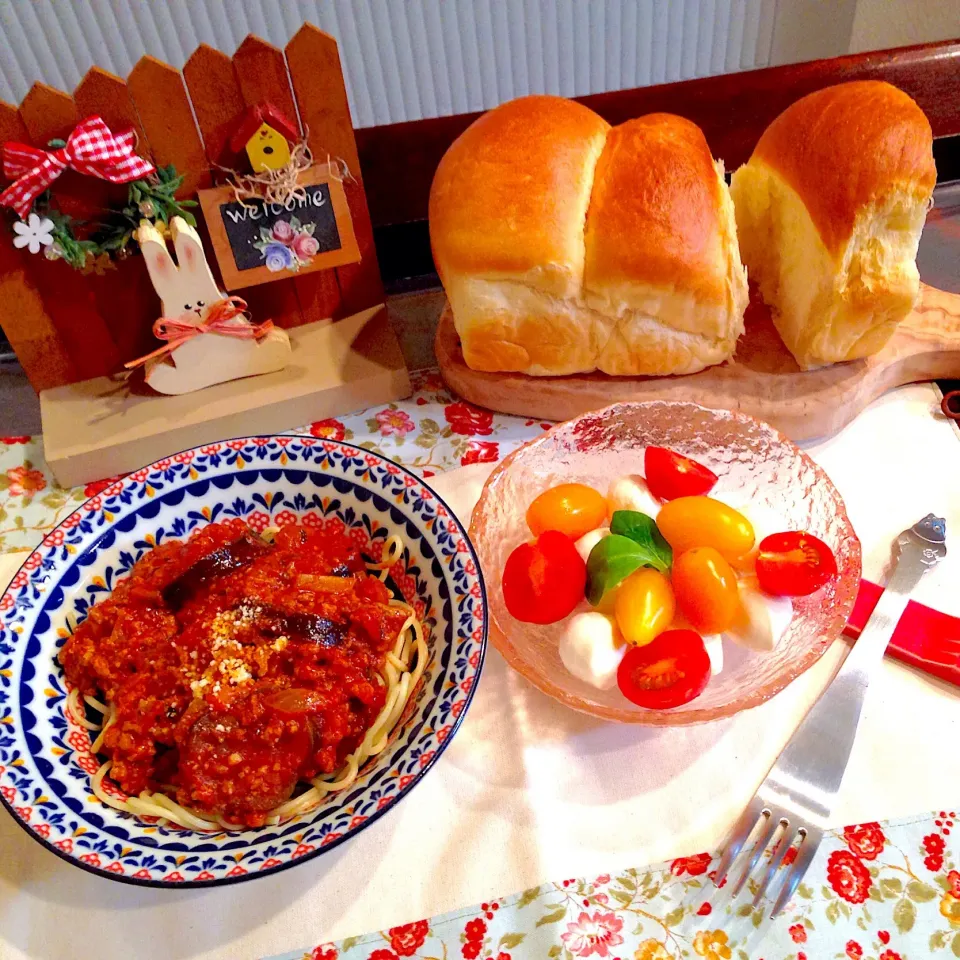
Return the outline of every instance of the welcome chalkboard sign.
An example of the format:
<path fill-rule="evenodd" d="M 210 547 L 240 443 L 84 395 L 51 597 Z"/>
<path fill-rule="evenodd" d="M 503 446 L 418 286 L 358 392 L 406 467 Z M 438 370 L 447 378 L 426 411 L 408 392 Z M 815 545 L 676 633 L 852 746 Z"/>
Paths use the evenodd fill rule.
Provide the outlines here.
<path fill-rule="evenodd" d="M 226 289 L 232 290 L 296 275 L 358 262 L 360 257 L 348 206 L 342 184 L 326 165 L 317 165 L 301 175 L 302 194 L 280 205 L 257 199 L 236 200 L 233 187 L 227 186 L 198 192 Z"/>

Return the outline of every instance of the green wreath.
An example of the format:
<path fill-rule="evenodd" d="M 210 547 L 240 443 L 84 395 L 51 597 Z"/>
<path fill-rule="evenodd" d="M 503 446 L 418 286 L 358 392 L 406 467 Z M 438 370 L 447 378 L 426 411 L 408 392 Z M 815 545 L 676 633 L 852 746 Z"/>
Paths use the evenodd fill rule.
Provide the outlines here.
<path fill-rule="evenodd" d="M 83 228 L 89 225 L 87 221 L 77 220 L 55 208 L 50 190 L 38 195 L 30 212 L 51 220 L 53 242 L 45 247 L 44 254 L 49 261 L 61 259 L 74 268 L 86 273 L 93 272 L 101 273 L 112 265 L 113 259 L 123 259 L 130 254 L 135 232 L 143 220 L 162 224 L 161 233 L 166 233 L 166 226 L 173 217 L 180 216 L 192 226 L 196 226 L 196 219 L 187 208 L 196 207 L 198 202 L 191 200 L 179 200 L 174 196 L 185 178 L 177 174 L 175 165 L 157 168 L 149 177 L 131 182 L 128 187 L 127 204 L 120 209 L 110 211 L 104 220 L 99 221 L 88 237 L 83 239 L 77 236 L 76 228 Z M 64 141 L 51 141 L 49 145 L 53 149 L 64 146 Z"/>

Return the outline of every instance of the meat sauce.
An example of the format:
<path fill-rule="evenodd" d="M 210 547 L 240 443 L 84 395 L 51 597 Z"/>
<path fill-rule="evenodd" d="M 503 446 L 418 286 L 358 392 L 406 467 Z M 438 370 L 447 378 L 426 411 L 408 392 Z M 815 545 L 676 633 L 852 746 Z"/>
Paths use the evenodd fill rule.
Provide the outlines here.
<path fill-rule="evenodd" d="M 113 761 L 109 775 L 131 796 L 146 790 L 166 792 L 182 805 L 247 826 L 261 826 L 270 811 L 292 795 L 299 781 L 335 772 L 357 747 L 385 703 L 385 688 L 378 677 L 387 651 L 392 649 L 407 614 L 388 605 L 389 591 L 376 577 L 368 576 L 358 549 L 347 536 L 289 526 L 281 529 L 272 545 L 258 539 L 238 520 L 204 526 L 185 542 L 167 541 L 147 553 L 105 601 L 93 607 L 59 654 L 69 685 L 114 705 L 117 719 L 106 732 L 102 752 Z"/>

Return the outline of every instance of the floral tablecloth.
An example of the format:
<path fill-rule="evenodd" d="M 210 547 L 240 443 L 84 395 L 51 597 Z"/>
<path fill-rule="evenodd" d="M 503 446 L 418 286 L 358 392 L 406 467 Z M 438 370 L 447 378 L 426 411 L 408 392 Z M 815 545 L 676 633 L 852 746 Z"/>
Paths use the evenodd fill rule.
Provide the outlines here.
<path fill-rule="evenodd" d="M 412 374 L 414 393 L 409 400 L 377 407 L 351 415 L 315 422 L 290 431 L 325 438 L 350 441 L 379 452 L 427 477 L 461 465 L 498 460 L 548 426 L 537 421 L 493 414 L 452 396 L 435 370 Z M 57 485 L 45 463 L 41 437 L 0 437 L 0 553 L 33 549 L 49 531 L 80 504 L 104 490 L 114 478 L 106 478 L 67 490 Z"/>
<path fill-rule="evenodd" d="M 638 870 L 553 882 L 464 910 L 278 956 L 272 960 L 456 960 L 493 960 L 603 958 L 610 960 L 697 960 L 918 960 L 930 957 L 960 957 L 960 851 L 954 810 L 895 821 L 848 826 L 828 834 L 788 910 L 772 924 L 744 893 L 734 904 L 712 883 L 714 859 L 709 852 Z"/>
<path fill-rule="evenodd" d="M 917 960 L 924 957 L 960 957 L 960 852 L 954 839 L 956 812 L 944 809 L 928 816 L 848 827 L 828 835 L 789 912 L 772 927 L 746 902 L 731 909 L 709 881 L 714 859 L 706 853 L 647 868 L 549 884 L 441 916 L 283 955 L 283 960 L 441 960 L 495 960 L 599 958 L 606 960 L 827 960 Z M 393 458 L 427 477 L 464 464 L 496 461 L 550 425 L 538 421 L 492 414 L 451 396 L 436 372 L 414 374 L 414 394 L 409 400 L 303 426 L 295 431 L 353 442 Z M 40 438 L 0 436 L 0 553 L 31 549 L 85 499 L 99 495 L 113 477 L 71 489 L 59 488 L 45 465 Z"/>

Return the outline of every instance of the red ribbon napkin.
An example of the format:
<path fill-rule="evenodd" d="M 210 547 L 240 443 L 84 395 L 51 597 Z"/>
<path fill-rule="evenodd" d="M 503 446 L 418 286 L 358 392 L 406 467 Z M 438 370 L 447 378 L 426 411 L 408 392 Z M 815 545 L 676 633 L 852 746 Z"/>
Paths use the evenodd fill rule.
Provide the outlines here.
<path fill-rule="evenodd" d="M 960 686 L 960 619 L 940 612 L 914 601 L 910 601 L 898 623 L 886 652 L 890 656 L 950 683 Z M 855 639 L 859 636 L 884 591 L 882 587 L 863 578 L 854 608 L 844 632 L 847 636 Z"/>
<path fill-rule="evenodd" d="M 81 122 L 69 136 L 65 147 L 51 151 L 12 141 L 5 143 L 3 149 L 3 170 L 6 177 L 18 179 L 0 194 L 0 206 L 12 207 L 21 218 L 26 218 L 36 197 L 46 189 L 69 167 L 83 174 L 118 183 L 134 181 L 154 172 L 155 166 L 135 153 L 136 134 L 133 128 L 114 134 L 100 116 L 94 115 Z"/>

